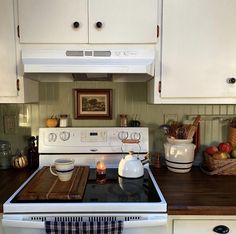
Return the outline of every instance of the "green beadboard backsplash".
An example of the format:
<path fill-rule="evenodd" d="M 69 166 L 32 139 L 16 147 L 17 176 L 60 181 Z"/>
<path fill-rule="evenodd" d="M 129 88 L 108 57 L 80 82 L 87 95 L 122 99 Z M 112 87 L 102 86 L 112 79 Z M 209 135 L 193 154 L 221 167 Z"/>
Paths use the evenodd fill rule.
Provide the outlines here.
<path fill-rule="evenodd" d="M 210 144 L 214 141 L 226 140 L 227 136 L 227 128 L 228 118 L 236 114 L 235 105 L 155 105 L 147 104 L 147 92 L 146 83 L 135 83 L 97 82 L 67 82 L 49 83 L 51 82 L 40 83 L 40 100 L 38 104 L 0 104 L 0 140 L 8 140 L 11 142 L 13 151 L 17 149 L 24 149 L 27 145 L 27 140 L 30 135 L 38 135 L 38 127 L 45 127 L 45 120 L 52 115 L 68 114 L 70 117 L 70 126 L 76 127 L 85 126 L 119 126 L 120 121 L 119 114 L 127 114 L 129 120 L 136 117 L 141 123 L 141 126 L 149 127 L 150 137 L 150 151 L 163 151 L 163 137 L 158 128 L 162 124 L 169 118 L 173 118 L 182 121 L 188 118 L 190 119 L 199 114 L 204 116 L 201 129 L 201 144 Z M 113 117 L 111 120 L 82 120 L 74 119 L 74 107 L 73 88 L 92 89 L 113 89 L 112 107 Z M 5 126 L 14 123 L 16 126 Z"/>

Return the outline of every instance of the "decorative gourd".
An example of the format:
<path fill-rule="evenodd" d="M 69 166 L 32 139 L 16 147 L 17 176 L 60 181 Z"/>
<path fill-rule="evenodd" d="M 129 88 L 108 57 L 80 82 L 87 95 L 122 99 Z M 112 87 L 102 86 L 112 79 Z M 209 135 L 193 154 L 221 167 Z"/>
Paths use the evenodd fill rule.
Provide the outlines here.
<path fill-rule="evenodd" d="M 21 155 L 21 154 L 13 158 L 13 162 L 12 163 L 14 168 L 23 168 L 27 166 L 28 164 L 28 160 L 26 156 L 25 155 Z"/>
<path fill-rule="evenodd" d="M 58 123 L 58 120 L 55 116 L 54 118 L 52 114 L 52 116 L 46 120 L 46 126 L 49 127 L 57 127 Z"/>

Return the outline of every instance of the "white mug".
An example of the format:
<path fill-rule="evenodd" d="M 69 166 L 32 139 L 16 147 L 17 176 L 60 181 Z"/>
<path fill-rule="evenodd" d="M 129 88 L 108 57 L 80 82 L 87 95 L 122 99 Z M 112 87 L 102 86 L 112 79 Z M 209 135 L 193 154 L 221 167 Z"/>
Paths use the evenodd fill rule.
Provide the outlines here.
<path fill-rule="evenodd" d="M 50 171 L 53 175 L 58 176 L 58 178 L 62 181 L 69 181 L 71 178 L 73 173 L 74 167 L 74 161 L 75 160 L 71 159 L 59 158 L 61 159 L 56 159 L 54 163 L 55 169 L 55 173 L 52 168 L 53 165 L 50 166 Z"/>

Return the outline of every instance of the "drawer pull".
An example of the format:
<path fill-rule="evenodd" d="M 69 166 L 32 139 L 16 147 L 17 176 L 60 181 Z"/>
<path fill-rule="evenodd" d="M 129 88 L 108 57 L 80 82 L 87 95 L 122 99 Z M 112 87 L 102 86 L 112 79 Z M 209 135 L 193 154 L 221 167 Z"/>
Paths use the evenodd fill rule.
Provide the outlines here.
<path fill-rule="evenodd" d="M 227 226 L 223 225 L 219 225 L 215 227 L 214 226 L 213 231 L 216 233 L 220 233 L 221 234 L 228 233 L 229 232 L 229 228 Z"/>

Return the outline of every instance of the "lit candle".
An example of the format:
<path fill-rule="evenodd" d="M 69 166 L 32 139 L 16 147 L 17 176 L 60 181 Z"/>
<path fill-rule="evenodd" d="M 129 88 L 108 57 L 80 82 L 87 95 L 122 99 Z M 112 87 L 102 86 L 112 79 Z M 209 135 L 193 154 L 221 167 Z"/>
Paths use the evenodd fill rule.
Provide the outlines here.
<path fill-rule="evenodd" d="M 97 183 L 102 184 L 104 184 L 106 181 L 106 166 L 104 162 L 102 161 L 98 161 L 96 165 L 96 179 Z"/>
<path fill-rule="evenodd" d="M 102 161 L 98 161 L 96 165 L 96 172 L 98 175 L 102 175 L 106 174 L 106 166 L 104 162 Z"/>

